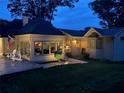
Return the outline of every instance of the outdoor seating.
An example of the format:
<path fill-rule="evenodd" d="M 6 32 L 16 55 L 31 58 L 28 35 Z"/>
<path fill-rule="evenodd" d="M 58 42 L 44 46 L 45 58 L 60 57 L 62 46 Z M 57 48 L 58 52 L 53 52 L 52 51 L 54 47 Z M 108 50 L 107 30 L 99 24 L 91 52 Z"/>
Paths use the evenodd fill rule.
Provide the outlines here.
<path fill-rule="evenodd" d="M 16 50 L 15 48 L 10 56 L 10 60 L 11 59 L 14 61 L 22 61 L 21 55 L 20 51 L 16 51 Z"/>

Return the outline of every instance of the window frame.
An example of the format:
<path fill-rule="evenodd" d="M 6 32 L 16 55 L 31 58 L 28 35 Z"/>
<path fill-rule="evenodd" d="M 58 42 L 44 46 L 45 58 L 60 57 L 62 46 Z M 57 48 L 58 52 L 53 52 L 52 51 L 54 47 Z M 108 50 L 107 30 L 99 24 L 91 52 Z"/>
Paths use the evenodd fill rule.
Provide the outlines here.
<path fill-rule="evenodd" d="M 60 41 L 34 41 L 34 43 L 33 41 L 34 47 L 32 48 L 36 49 L 35 48 L 35 42 L 41 42 L 42 44 L 42 54 L 40 55 L 35 55 L 35 50 L 34 51 L 33 55 L 37 56 L 50 55 L 55 53 L 51 53 L 51 44 L 54 43 L 56 44 L 55 48 L 56 46 L 56 51 L 57 51 L 59 46 L 60 46 L 61 43 L 64 44 Z M 46 43 L 44 42 L 49 43 L 49 54 L 44 54 L 43 52 L 43 48 L 44 44 L 42 43 Z M 63 48 L 65 47 L 62 47 L 62 54 L 63 52 Z M 58 46 L 58 44 L 59 44 L 59 45 Z"/>

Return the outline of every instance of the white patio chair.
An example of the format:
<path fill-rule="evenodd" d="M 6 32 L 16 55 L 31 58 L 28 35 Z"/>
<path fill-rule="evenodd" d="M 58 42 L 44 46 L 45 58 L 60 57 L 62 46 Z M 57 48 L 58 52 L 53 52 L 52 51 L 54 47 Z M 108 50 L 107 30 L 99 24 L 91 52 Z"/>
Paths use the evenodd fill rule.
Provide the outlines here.
<path fill-rule="evenodd" d="M 21 55 L 20 51 L 17 52 L 15 48 L 12 53 L 12 55 L 11 59 L 14 61 L 22 61 Z"/>
<path fill-rule="evenodd" d="M 22 59 L 20 51 L 18 51 L 17 54 L 16 60 L 18 61 L 22 61 Z"/>

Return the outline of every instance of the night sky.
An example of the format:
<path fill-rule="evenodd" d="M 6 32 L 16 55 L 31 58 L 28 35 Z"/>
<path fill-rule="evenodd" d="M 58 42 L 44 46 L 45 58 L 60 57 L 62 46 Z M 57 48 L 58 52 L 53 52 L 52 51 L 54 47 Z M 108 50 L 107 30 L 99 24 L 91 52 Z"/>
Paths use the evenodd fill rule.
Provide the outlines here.
<path fill-rule="evenodd" d="M 77 30 L 82 30 L 83 28 L 91 26 L 96 27 L 100 27 L 99 24 L 99 20 L 96 15 L 93 15 L 93 11 L 88 7 L 88 3 L 92 1 L 93 0 L 81 0 L 77 3 L 76 4 L 75 8 L 62 7 L 58 7 L 58 11 L 57 14 L 56 12 L 57 16 L 55 16 L 55 20 L 52 22 L 55 27 L 60 28 L 70 29 Z M 13 19 L 6 8 L 7 2 L 9 0 L 0 0 L 0 19 L 4 19 L 11 20 Z"/>

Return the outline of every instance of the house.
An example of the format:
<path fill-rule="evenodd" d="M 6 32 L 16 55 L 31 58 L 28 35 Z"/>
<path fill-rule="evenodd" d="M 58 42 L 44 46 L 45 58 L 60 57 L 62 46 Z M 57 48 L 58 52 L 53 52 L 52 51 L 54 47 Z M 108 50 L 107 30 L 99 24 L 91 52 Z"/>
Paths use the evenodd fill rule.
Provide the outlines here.
<path fill-rule="evenodd" d="M 31 61 L 43 61 L 41 62 L 49 61 L 53 61 L 57 60 L 54 53 L 59 50 L 62 54 L 62 57 L 64 57 L 66 53 L 70 53 L 72 56 L 77 57 L 82 56 L 84 52 L 89 54 L 90 58 L 106 60 L 117 61 L 124 61 L 124 54 L 123 56 L 124 49 L 123 51 L 124 43 L 124 28 L 103 29 L 93 28 L 88 28 L 83 31 L 83 30 L 76 31 L 76 30 L 59 29 L 54 27 L 50 22 L 48 22 L 41 20 L 38 19 L 34 20 L 30 20 L 30 21 L 26 19 L 27 20 L 23 20 L 23 27 L 15 29 L 8 29 L 8 30 L 1 28 L 0 31 L 1 36 L 0 41 L 0 56 L 2 56 L 7 53 L 13 51 L 13 49 L 16 49 L 21 52 L 22 58 Z M 8 46 L 8 42 L 7 37 L 9 35 L 14 36 L 14 41 L 12 47 L 8 49 L 7 46 Z M 14 30 L 14 34 L 13 32 Z"/>
<path fill-rule="evenodd" d="M 62 53 L 64 57 L 64 38 L 65 38 L 64 34 L 54 27 L 52 25 L 50 22 L 46 22 L 38 19 L 39 20 L 30 20 L 30 22 L 28 22 L 24 21 L 24 26 L 22 28 L 17 31 L 13 32 L 14 38 L 13 46 L 9 49 L 7 48 L 8 46 L 7 41 L 8 43 L 7 37 L 13 30 L 12 31 L 10 30 L 6 31 L 2 30 L 3 33 L 1 33 L 2 37 L 0 41 L 2 43 L 1 46 L 1 54 L 5 54 L 9 52 L 11 52 L 15 49 L 16 49 L 21 52 L 22 57 L 27 60 L 32 61 L 53 61 L 57 59 L 54 56 L 54 52 L 58 50 L 62 52 Z M 5 32 L 5 36 L 4 34 Z M 11 35 L 12 37 L 12 34 Z"/>
<path fill-rule="evenodd" d="M 54 27 L 52 25 L 50 22 L 46 22 L 41 20 L 35 20 L 31 21 L 22 28 L 20 32 L 19 30 L 17 34 L 16 32 L 15 40 L 16 38 L 16 49 L 21 51 L 22 57 L 28 60 L 35 61 L 53 61 L 57 59 L 54 56 L 54 52 L 58 50 L 61 50 L 63 55 L 64 53 L 64 42 L 65 38 L 64 34 Z"/>
<path fill-rule="evenodd" d="M 85 32 L 84 38 L 87 38 L 87 47 L 85 47 L 87 52 L 88 52 L 91 58 L 100 59 L 102 59 L 114 61 L 124 61 L 124 54 L 123 56 L 124 50 L 123 51 L 124 45 L 124 28 L 122 27 L 123 28 L 119 27 L 121 28 L 105 29 L 90 28 L 87 32 L 86 34 Z"/>

